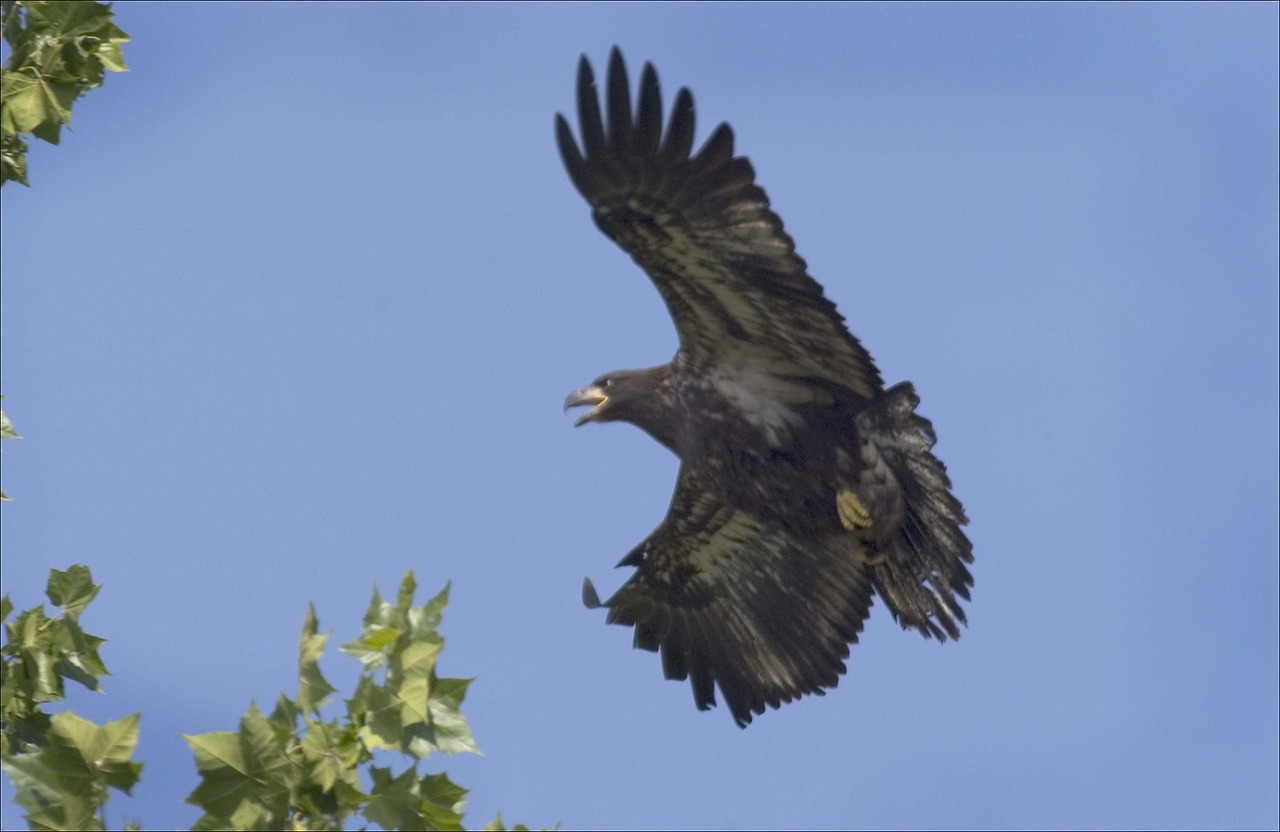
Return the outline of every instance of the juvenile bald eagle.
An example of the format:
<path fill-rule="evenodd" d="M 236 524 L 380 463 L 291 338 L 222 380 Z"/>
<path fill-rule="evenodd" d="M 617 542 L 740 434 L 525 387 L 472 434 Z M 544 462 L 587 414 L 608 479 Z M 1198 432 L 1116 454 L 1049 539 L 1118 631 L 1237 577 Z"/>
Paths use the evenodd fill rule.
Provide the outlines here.
<path fill-rule="evenodd" d="M 603 605 L 589 579 L 583 584 L 586 605 L 608 607 L 608 622 L 635 627 L 635 647 L 660 652 L 666 678 L 690 681 L 699 710 L 714 706 L 716 684 L 739 726 L 771 707 L 836 685 L 877 593 L 901 625 L 941 641 L 958 637 L 966 617 L 957 598 L 970 598 L 972 546 L 960 528 L 967 520 L 942 464 L 930 451 L 936 439 L 931 423 L 914 412 L 919 400 L 909 382 L 886 389 L 871 358 L 807 270 L 744 157 L 735 156 L 732 129 L 722 123 L 695 154 L 693 96 L 681 88 L 664 130 L 659 80 L 652 66 L 645 64 L 634 111 L 624 62 L 616 47 L 611 54 L 603 119 L 591 66 L 583 56 L 578 71 L 579 147 L 564 116 L 555 118 L 559 149 L 573 183 L 590 204 L 595 223 L 650 275 L 675 322 L 680 346 L 669 365 L 606 374 L 568 396 L 564 407 L 591 406 L 576 422 L 630 421 L 676 454 L 682 463 L 667 518 L 618 564 L 636 567 L 633 576 Z"/>

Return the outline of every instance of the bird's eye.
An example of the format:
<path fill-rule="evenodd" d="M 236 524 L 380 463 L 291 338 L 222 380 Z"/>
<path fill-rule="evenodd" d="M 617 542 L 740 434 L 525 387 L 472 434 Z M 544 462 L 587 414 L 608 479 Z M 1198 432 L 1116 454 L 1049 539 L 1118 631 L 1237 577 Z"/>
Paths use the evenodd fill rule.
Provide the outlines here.
<path fill-rule="evenodd" d="M 605 378 L 600 382 L 600 386 L 606 389 L 612 385 L 612 378 Z"/>

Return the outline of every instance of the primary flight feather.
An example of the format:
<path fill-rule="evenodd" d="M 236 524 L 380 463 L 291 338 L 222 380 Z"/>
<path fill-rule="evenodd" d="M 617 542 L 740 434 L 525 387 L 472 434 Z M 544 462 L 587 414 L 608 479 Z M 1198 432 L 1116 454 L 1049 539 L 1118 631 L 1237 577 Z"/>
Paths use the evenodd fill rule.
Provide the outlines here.
<path fill-rule="evenodd" d="M 595 77 L 585 56 L 578 70 L 579 144 L 563 115 L 555 119 L 559 148 L 572 182 L 590 204 L 595 223 L 647 272 L 673 317 L 680 345 L 671 363 L 649 369 L 612 372 L 567 396 L 565 407 L 590 406 L 577 422 L 631 421 L 675 453 L 682 463 L 666 519 L 620 562 L 637 570 L 604 604 L 588 579 L 583 600 L 608 609 L 608 622 L 635 627 L 635 646 L 660 652 L 666 677 L 690 680 L 698 709 L 714 706 L 716 686 L 737 723 L 743 726 L 770 707 L 835 686 L 877 594 L 903 626 L 940 640 L 957 637 L 966 618 L 958 600 L 970 598 L 972 547 L 960 527 L 967 522 L 942 463 L 930 452 L 936 438 L 931 423 L 914 412 L 919 400 L 909 382 L 886 389 L 875 365 L 801 260 L 745 157 L 735 156 L 733 130 L 722 123 L 695 154 L 693 96 L 681 88 L 664 125 L 660 86 L 652 65 L 643 67 L 636 107 L 620 52 L 611 53 L 602 115 Z"/>

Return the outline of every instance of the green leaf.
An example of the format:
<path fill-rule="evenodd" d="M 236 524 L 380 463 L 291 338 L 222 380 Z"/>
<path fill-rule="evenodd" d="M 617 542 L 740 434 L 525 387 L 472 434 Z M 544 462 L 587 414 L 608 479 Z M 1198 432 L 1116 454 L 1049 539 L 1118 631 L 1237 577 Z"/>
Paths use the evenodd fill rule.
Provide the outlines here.
<path fill-rule="evenodd" d="M 460 713 L 460 706 L 472 679 L 438 678 L 433 681 L 429 707 L 432 742 L 440 751 L 449 754 L 465 752 L 480 754 L 465 717 Z"/>
<path fill-rule="evenodd" d="M 276 705 L 271 714 L 267 717 L 268 721 L 277 731 L 278 738 L 283 743 L 295 733 L 299 714 L 297 705 L 282 693 L 278 696 Z"/>
<path fill-rule="evenodd" d="M 260 830 L 277 828 L 281 826 L 280 820 L 265 807 L 258 803 L 251 801 L 245 801 L 238 805 L 235 811 L 230 816 L 230 828 L 234 830 Z"/>
<path fill-rule="evenodd" d="M 319 669 L 318 662 L 324 651 L 328 636 L 317 635 L 318 623 L 313 606 L 308 604 L 308 611 L 303 626 L 299 647 L 299 682 L 297 696 L 297 705 L 302 712 L 317 713 L 324 702 L 336 689 L 325 678 Z"/>
<path fill-rule="evenodd" d="M 91 572 L 87 566 L 78 564 L 71 566 L 67 571 L 52 570 L 47 584 L 46 593 L 52 603 L 65 609 L 69 615 L 78 615 L 96 596 L 102 586 L 93 584 Z"/>
<path fill-rule="evenodd" d="M 6 620 L 12 611 L 13 605 L 8 595 L 6 593 L 0 600 L 0 621 Z"/>
<path fill-rule="evenodd" d="M 23 184 L 27 184 L 27 149 L 27 143 L 6 132 L 0 144 L 0 180 L 0 185 L 12 179 Z M 23 439 L 13 427 L 13 423 L 0 409 L 0 439 Z M 10 499 L 0 492 L 0 500 Z"/>
<path fill-rule="evenodd" d="M 409 830 L 424 830 L 428 828 L 418 812 L 417 780 L 413 769 L 406 770 L 397 777 L 392 777 L 390 769 L 373 766 L 370 771 L 373 784 L 370 794 L 371 799 L 364 809 L 364 817 L 386 829 Z"/>
<path fill-rule="evenodd" d="M 425 775 L 419 782 L 423 801 L 421 810 L 433 821 L 435 829 L 461 829 L 462 812 L 465 806 L 467 790 L 451 782 L 445 773 Z"/>
<path fill-rule="evenodd" d="M 110 25 L 112 15 L 110 6 L 88 0 L 64 0 L 60 2 L 46 2 L 24 3 L 28 10 L 28 25 L 32 31 L 48 37 L 62 38 L 95 33 L 105 25 Z"/>
<path fill-rule="evenodd" d="M 235 828 L 229 818 L 219 817 L 210 814 L 206 814 L 201 816 L 191 828 L 191 832 L 223 832 Z M 267 828 L 266 824 L 259 828 Z"/>
<path fill-rule="evenodd" d="M 31 649 L 22 651 L 22 657 L 34 682 L 33 700 L 37 702 L 53 702 L 65 698 L 64 689 L 61 677 L 57 672 L 58 657 L 51 652 L 45 650 Z M 60 623 L 55 621 L 55 626 Z"/>
<path fill-rule="evenodd" d="M 399 588 L 397 599 L 397 608 L 402 615 L 407 615 L 411 608 L 414 596 L 416 592 L 416 580 L 411 569 L 406 571 Z"/>
<path fill-rule="evenodd" d="M 5 625 L 9 640 L 6 650 L 11 651 L 19 647 L 24 648 L 30 648 L 50 643 L 46 631 L 51 625 L 50 619 L 45 615 L 43 607 L 34 607 L 20 613 L 14 622 Z"/>
<path fill-rule="evenodd" d="M 399 670 L 394 688 L 394 692 L 401 705 L 401 726 L 427 722 L 431 678 L 437 658 L 443 646 L 443 640 L 436 636 L 434 642 L 421 642 L 408 645 L 400 655 Z"/>
<path fill-rule="evenodd" d="M 367 670 L 376 669 L 387 662 L 392 647 L 401 634 L 400 630 L 388 627 L 368 629 L 361 637 L 341 645 L 340 650 L 360 660 Z"/>
<path fill-rule="evenodd" d="M 58 144 L 60 125 L 70 122 L 72 105 L 79 92 L 74 84 L 53 82 L 41 76 L 33 69 L 5 71 L 0 87 L 3 103 L 0 107 L 0 127 L 11 133 L 32 133 L 53 144 Z"/>
<path fill-rule="evenodd" d="M 76 664 L 65 658 L 60 658 L 53 664 L 52 669 L 57 676 L 75 681 L 94 691 L 100 691 L 99 683 L 96 677 L 86 672 Z"/>
<path fill-rule="evenodd" d="M 9 713 L 1 744 L 3 755 L 35 753 L 47 746 L 51 721 L 48 715 L 38 710 L 22 713 Z"/>
<path fill-rule="evenodd" d="M 110 675 L 100 657 L 98 649 L 106 640 L 84 632 L 79 624 L 78 618 L 67 617 L 60 622 L 62 626 L 58 632 L 57 643 L 65 652 L 64 657 L 68 663 L 94 678 L 93 683 L 87 685 L 92 689 L 97 690 L 97 676 Z"/>
<path fill-rule="evenodd" d="M 130 760 L 139 736 L 140 713 L 99 726 L 70 712 L 64 712 L 52 716 L 51 745 L 43 754 L 49 767 L 57 771 L 65 783 L 77 791 L 90 792 L 92 783 L 99 778 L 108 786 L 129 793 L 139 776 L 142 766 Z"/>
<path fill-rule="evenodd" d="M 101 44 L 96 52 L 105 69 L 115 72 L 124 72 L 129 70 L 125 64 L 122 51 L 119 44 L 130 40 L 127 36 L 120 39 L 112 39 Z"/>
<path fill-rule="evenodd" d="M 355 768 L 364 754 L 364 749 L 350 729 L 344 729 L 335 722 L 323 723 L 306 719 L 306 732 L 299 747 L 307 764 L 309 776 L 326 792 L 334 789 L 340 781 L 359 793 L 361 787 Z"/>
<path fill-rule="evenodd" d="M 1 764 L 15 788 L 15 801 L 27 811 L 25 816 L 31 829 L 72 830 L 70 829 L 103 830 L 103 824 L 95 815 L 96 807 L 89 795 L 72 791 L 65 787 L 56 771 L 44 762 L 42 754 L 21 754 L 4 758 Z"/>
<path fill-rule="evenodd" d="M 433 635 L 440 625 L 444 611 L 448 605 L 451 584 L 450 580 L 440 592 L 426 603 L 410 620 L 414 634 Z"/>
<path fill-rule="evenodd" d="M 273 818 L 272 825 L 278 825 L 286 815 L 292 778 L 288 760 L 270 725 L 254 705 L 242 718 L 239 732 L 213 732 L 196 736 L 183 735 L 193 751 L 202 781 L 186 800 L 214 816 L 234 819 L 244 802 L 258 805 Z"/>
<path fill-rule="evenodd" d="M 10 420 L 4 412 L 0 410 L 0 440 L 6 440 L 10 439 L 21 438 L 15 429 Z"/>
<path fill-rule="evenodd" d="M 371 773 L 373 784 L 371 799 L 364 812 L 366 818 L 387 829 L 416 830 L 460 830 L 466 791 L 452 783 L 442 774 L 418 778 L 412 767 L 393 778 L 389 769 L 373 767 Z"/>
<path fill-rule="evenodd" d="M 384 601 L 375 585 L 372 600 L 364 617 L 361 636 L 341 646 L 340 650 L 359 659 L 367 670 L 377 669 L 390 659 L 395 644 L 405 629 L 406 625 L 397 607 Z"/>
<path fill-rule="evenodd" d="M 25 155 L 28 149 L 27 143 L 17 136 L 9 133 L 4 133 L 0 138 L 0 185 L 7 181 L 16 181 L 28 187 L 27 166 Z M 11 499 L 0 491 L 0 500 L 7 500 Z M 4 438 L 18 438 L 16 436 Z"/>
<path fill-rule="evenodd" d="M 401 727 L 399 701 L 391 690 L 376 683 L 366 675 L 358 684 L 356 694 L 348 703 L 350 718 L 359 731 L 359 737 L 369 749 L 401 750 Z"/>

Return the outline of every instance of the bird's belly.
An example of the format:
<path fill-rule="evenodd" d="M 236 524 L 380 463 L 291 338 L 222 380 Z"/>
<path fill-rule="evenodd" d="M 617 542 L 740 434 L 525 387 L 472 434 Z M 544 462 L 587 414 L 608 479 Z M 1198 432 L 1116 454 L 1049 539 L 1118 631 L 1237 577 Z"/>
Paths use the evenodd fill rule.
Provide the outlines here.
<path fill-rule="evenodd" d="M 842 527 L 837 511 L 836 497 L 837 489 L 836 453 L 834 447 L 815 453 L 791 449 L 734 447 L 718 438 L 706 443 L 705 450 L 696 463 L 703 475 L 700 479 L 718 492 L 717 496 L 729 506 L 760 517 L 770 518 L 792 531 L 815 532 L 839 531 Z"/>

